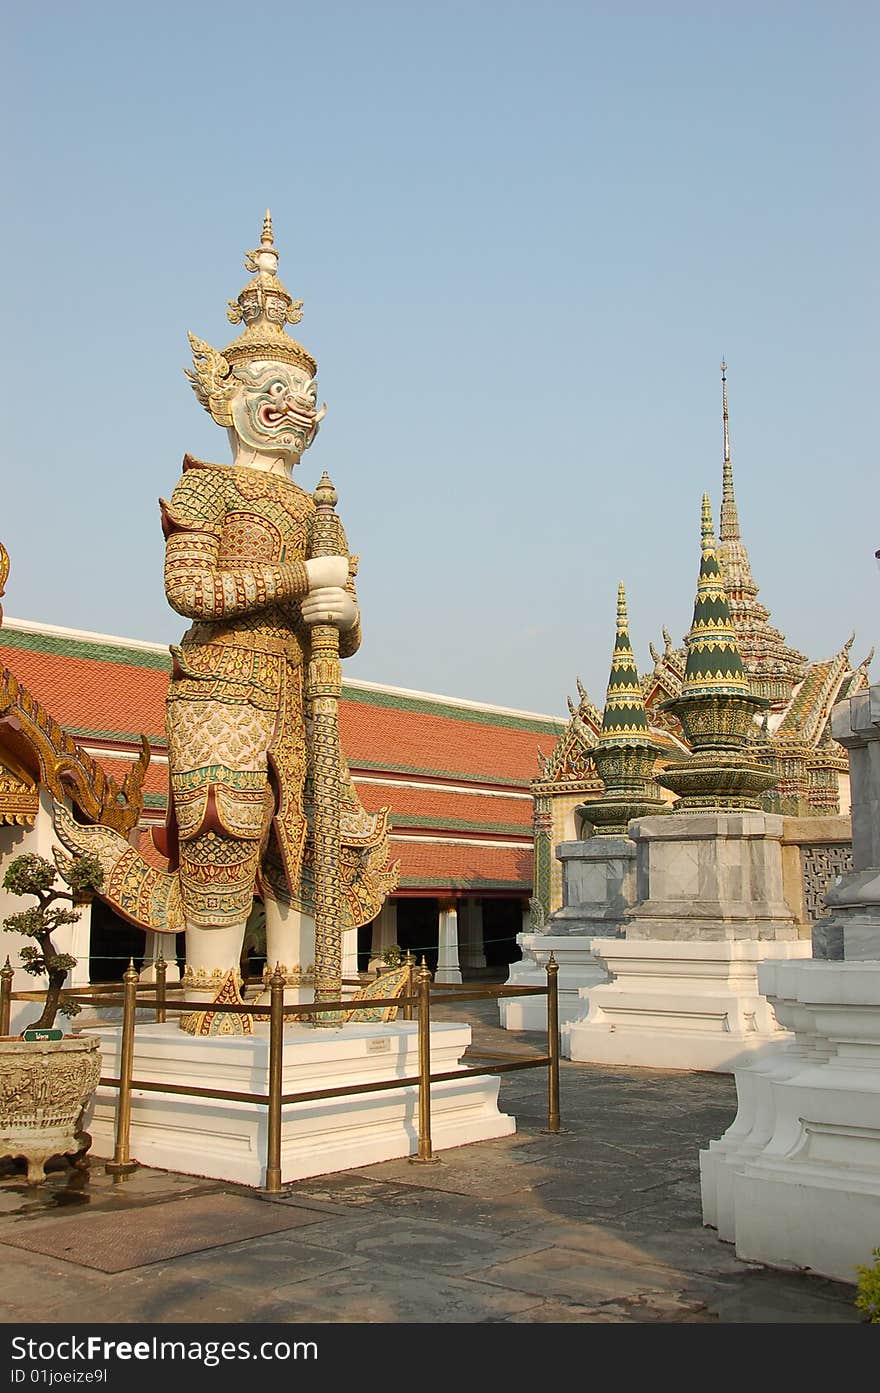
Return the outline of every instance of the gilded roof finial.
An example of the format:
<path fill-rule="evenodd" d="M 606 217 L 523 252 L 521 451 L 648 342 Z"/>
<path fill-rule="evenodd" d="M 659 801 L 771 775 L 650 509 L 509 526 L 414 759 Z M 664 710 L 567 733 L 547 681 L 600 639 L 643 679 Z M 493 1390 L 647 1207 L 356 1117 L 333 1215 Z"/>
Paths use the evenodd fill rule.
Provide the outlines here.
<path fill-rule="evenodd" d="M 705 492 L 702 496 L 701 517 L 701 549 L 704 556 L 709 550 L 714 551 L 715 547 L 714 531 L 709 494 Z"/>
<path fill-rule="evenodd" d="M 9 574 L 10 564 L 8 553 L 2 543 L 0 543 L 0 598 L 5 594 L 5 584 Z M 3 615 L 2 606 L 0 606 L 0 624 L 2 624 L 2 617 Z"/>
<path fill-rule="evenodd" d="M 726 373 L 728 368 L 726 362 L 723 358 L 721 364 L 723 420 L 723 482 L 719 537 L 720 542 L 740 540 L 740 531 L 734 494 L 730 445 L 729 422 Z"/>
<path fill-rule="evenodd" d="M 265 247 L 274 247 L 274 242 L 271 213 L 267 207 L 264 218 L 261 239 L 261 245 Z"/>
<path fill-rule="evenodd" d="M 617 607 L 617 633 L 628 632 L 628 624 L 627 607 L 625 589 L 623 582 L 619 582 L 618 586 Z"/>

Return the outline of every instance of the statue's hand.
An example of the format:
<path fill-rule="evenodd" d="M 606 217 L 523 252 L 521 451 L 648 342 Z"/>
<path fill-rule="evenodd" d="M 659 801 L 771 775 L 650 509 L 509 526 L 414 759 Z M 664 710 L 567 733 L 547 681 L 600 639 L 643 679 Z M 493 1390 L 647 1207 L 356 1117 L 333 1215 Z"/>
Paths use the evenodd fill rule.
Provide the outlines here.
<path fill-rule="evenodd" d="M 351 629 L 358 620 L 358 606 L 350 594 L 339 586 L 324 586 L 309 593 L 300 603 L 301 612 L 306 624 L 332 624 L 344 631 Z M 341 558 L 328 558 L 335 561 Z"/>
<path fill-rule="evenodd" d="M 314 557 L 304 562 L 308 577 L 310 594 L 321 588 L 340 588 L 345 586 L 349 575 L 349 558 L 344 556 Z"/>

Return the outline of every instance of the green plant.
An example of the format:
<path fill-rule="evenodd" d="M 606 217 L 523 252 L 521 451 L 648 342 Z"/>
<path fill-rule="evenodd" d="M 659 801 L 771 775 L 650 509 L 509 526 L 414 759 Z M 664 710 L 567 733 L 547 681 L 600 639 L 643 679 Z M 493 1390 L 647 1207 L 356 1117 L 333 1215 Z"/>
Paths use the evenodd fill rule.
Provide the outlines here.
<path fill-rule="evenodd" d="M 381 956 L 383 962 L 387 967 L 392 969 L 400 966 L 405 958 L 402 950 L 399 945 L 393 944 L 384 949 Z"/>
<path fill-rule="evenodd" d="M 856 1269 L 858 1280 L 858 1292 L 855 1302 L 856 1308 L 865 1313 L 867 1323 L 880 1323 L 880 1246 L 873 1250 L 874 1263 L 870 1266 L 858 1265 Z"/>
<path fill-rule="evenodd" d="M 97 857 L 86 852 L 69 858 L 60 856 L 58 866 L 34 853 L 26 853 L 14 859 L 7 868 L 3 881 L 4 888 L 14 895 L 33 895 L 38 903 L 33 907 L 7 916 L 3 921 L 3 929 L 34 939 L 19 951 L 24 970 L 36 977 L 46 975 L 48 982 L 42 1014 L 32 1027 L 51 1029 L 58 1014 L 72 1016 L 79 1013 L 80 1005 L 61 1000 L 61 994 L 67 973 L 76 963 L 76 958 L 58 951 L 52 940 L 52 933 L 59 928 L 79 921 L 80 913 L 72 908 L 65 908 L 57 902 L 67 901 L 71 906 L 87 902 L 103 881 L 103 870 Z M 59 873 L 70 888 L 70 892 L 54 888 Z"/>

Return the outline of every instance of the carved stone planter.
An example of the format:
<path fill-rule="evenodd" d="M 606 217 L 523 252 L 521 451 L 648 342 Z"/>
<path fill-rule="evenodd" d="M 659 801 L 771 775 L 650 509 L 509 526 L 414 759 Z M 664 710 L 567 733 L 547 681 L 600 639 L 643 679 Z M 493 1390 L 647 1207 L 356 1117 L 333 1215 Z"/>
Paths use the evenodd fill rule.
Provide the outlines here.
<path fill-rule="evenodd" d="M 102 1057 L 95 1037 L 68 1036 L 58 1041 L 27 1042 L 17 1038 L 0 1038 L 0 1156 L 23 1157 L 27 1163 L 28 1184 L 38 1184 L 45 1178 L 44 1165 L 50 1158 L 60 1155 L 84 1156 L 90 1144 L 89 1135 L 81 1130 L 82 1113 L 99 1084 Z"/>

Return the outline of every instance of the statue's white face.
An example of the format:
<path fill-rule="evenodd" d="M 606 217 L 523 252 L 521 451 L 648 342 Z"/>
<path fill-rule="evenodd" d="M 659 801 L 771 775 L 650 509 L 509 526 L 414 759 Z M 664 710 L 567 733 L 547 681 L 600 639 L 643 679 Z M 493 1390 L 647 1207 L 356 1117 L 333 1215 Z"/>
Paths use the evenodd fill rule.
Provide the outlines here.
<path fill-rule="evenodd" d="M 316 380 L 292 365 L 280 361 L 260 360 L 237 366 L 233 371 L 237 384 L 231 400 L 233 429 L 243 446 L 258 453 L 295 462 L 314 440 L 325 409 L 318 410 Z"/>

